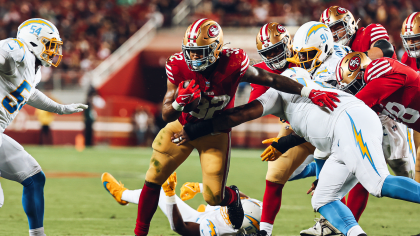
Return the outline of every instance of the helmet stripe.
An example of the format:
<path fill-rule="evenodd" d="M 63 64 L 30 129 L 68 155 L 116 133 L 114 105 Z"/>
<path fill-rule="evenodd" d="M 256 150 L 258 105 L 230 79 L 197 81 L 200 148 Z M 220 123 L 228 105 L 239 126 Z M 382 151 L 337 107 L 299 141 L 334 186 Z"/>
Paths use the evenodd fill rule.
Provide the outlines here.
<path fill-rule="evenodd" d="M 340 72 L 341 65 L 343 61 L 346 57 L 345 57 L 337 64 L 336 71 L 336 79 L 337 79 L 339 83 L 343 80 Z"/>
<path fill-rule="evenodd" d="M 267 36 L 266 36 L 265 32 L 266 34 L 266 29 L 268 24 L 265 24 L 261 29 L 260 33 L 261 37 L 261 40 L 264 45 L 265 42 L 263 41 L 265 41 Z"/>
<path fill-rule="evenodd" d="M 410 15 L 407 19 L 406 24 L 406 32 L 412 32 L 412 26 L 415 16 L 418 12 L 415 12 L 411 14 Z"/>
<path fill-rule="evenodd" d="M 38 19 L 38 18 L 36 19 L 31 19 L 24 22 L 20 25 L 19 30 L 26 26 L 30 25 L 28 24 L 36 23 L 48 26 L 54 33 L 54 29 L 49 23 L 42 19 Z"/>
<path fill-rule="evenodd" d="M 207 18 L 204 18 L 200 19 L 194 22 L 191 27 L 189 35 L 190 40 L 191 39 L 196 39 L 197 37 L 198 31 L 200 27 L 205 20 L 207 20 Z"/>
<path fill-rule="evenodd" d="M 268 29 L 268 24 L 266 24 L 265 31 L 266 41 L 269 42 L 270 42 L 269 34 Z"/>

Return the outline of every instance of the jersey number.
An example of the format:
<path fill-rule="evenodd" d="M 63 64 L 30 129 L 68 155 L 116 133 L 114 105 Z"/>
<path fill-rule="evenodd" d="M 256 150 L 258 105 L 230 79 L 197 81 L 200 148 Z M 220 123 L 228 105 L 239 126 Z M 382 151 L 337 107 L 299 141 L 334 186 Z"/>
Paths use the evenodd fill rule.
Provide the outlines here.
<path fill-rule="evenodd" d="M 35 34 L 37 34 L 38 37 L 41 32 L 41 29 L 43 28 L 39 27 L 38 30 L 36 25 L 32 25 L 30 29 L 31 30 L 30 33 Z"/>
<path fill-rule="evenodd" d="M 214 96 L 210 102 L 206 99 L 205 98 L 201 101 L 199 106 L 196 108 L 200 111 L 197 113 L 193 111 L 192 110 L 191 115 L 199 119 L 203 119 L 204 117 L 204 120 L 211 119 L 216 111 L 221 110 L 227 105 L 230 100 L 230 96 L 228 95 L 223 95 L 219 96 Z M 210 107 L 210 104 L 216 104 L 220 102 L 224 102 L 222 104 L 218 106 Z"/>
<path fill-rule="evenodd" d="M 410 124 L 414 123 L 418 120 L 420 116 L 419 112 L 415 110 L 410 108 L 406 108 L 401 104 L 393 102 L 388 102 L 385 107 L 388 114 L 386 115 L 390 115 L 395 118 L 399 119 L 404 122 Z"/>
<path fill-rule="evenodd" d="M 25 99 L 22 95 L 22 93 L 25 89 L 28 93 L 29 95 L 31 88 L 31 86 L 25 79 L 22 83 L 14 92 L 10 93 L 10 95 L 17 99 L 17 104 L 13 105 L 9 104 L 12 102 L 14 102 L 7 96 L 5 96 L 2 102 L 3 107 L 11 114 L 12 114 L 18 109 L 20 110 L 26 102 L 24 104 Z"/>
<path fill-rule="evenodd" d="M 321 43 L 325 43 L 328 39 L 328 36 L 324 33 L 325 34 L 321 34 L 320 38 L 324 41 Z"/>

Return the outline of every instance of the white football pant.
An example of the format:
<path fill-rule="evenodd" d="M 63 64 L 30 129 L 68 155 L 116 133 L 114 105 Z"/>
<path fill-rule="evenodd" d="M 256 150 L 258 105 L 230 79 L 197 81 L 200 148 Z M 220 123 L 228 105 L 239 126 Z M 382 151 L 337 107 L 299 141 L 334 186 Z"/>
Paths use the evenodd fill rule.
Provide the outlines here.
<path fill-rule="evenodd" d="M 381 190 L 385 179 L 389 174 L 382 148 L 382 143 L 383 135 L 381 122 L 375 112 L 365 105 L 359 105 L 348 108 L 341 113 L 334 127 L 331 151 L 331 155 L 324 165 L 320 173 L 319 181 L 312 199 L 312 206 L 316 211 L 321 207 L 331 202 L 341 200 L 359 181 L 369 193 L 377 197 L 381 197 Z"/>

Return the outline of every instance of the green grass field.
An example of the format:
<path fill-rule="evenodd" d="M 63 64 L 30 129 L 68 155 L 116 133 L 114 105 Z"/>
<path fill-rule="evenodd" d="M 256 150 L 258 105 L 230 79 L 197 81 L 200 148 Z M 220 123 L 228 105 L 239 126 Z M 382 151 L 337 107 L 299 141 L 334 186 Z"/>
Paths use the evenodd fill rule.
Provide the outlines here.
<path fill-rule="evenodd" d="M 25 149 L 38 160 L 47 176 L 47 180 L 45 188 L 45 216 L 44 227 L 48 236 L 65 235 L 134 235 L 133 231 L 137 212 L 137 205 L 120 206 L 103 187 L 100 180 L 101 172 L 110 172 L 130 189 L 142 188 L 151 153 L 151 149 L 131 148 L 96 148 L 78 152 L 72 148 L 50 147 L 37 147 L 29 146 Z M 371 196 L 366 210 L 360 221 L 361 226 L 367 231 L 368 235 L 416 235 L 420 233 L 420 205 L 385 198 L 378 199 Z M 313 178 L 290 182 L 285 186 L 283 194 L 282 208 L 275 222 L 274 235 L 299 235 L 299 231 L 313 225 L 313 219 L 320 216 L 314 213 L 311 207 L 310 196 L 305 194 Z M 258 157 L 262 150 L 233 150 L 228 184 L 235 184 L 245 193 L 255 198 L 262 200 L 265 184 L 266 164 L 261 162 Z M 22 185 L 2 178 L 0 181 L 4 190 L 5 204 L 0 210 L 0 235 L 11 235 L 15 236 L 28 235 L 28 229 L 27 220 L 21 204 Z M 200 164 L 197 153 L 196 152 L 177 170 L 178 178 L 177 194 L 183 182 L 192 181 L 199 182 L 201 178 Z M 158 209 L 151 224 L 150 235 L 177 235 L 170 230 L 168 221 L 162 212 Z M 204 201 L 201 195 L 187 202 L 195 208 Z M 74 177 L 75 172 L 84 174 L 84 177 Z"/>

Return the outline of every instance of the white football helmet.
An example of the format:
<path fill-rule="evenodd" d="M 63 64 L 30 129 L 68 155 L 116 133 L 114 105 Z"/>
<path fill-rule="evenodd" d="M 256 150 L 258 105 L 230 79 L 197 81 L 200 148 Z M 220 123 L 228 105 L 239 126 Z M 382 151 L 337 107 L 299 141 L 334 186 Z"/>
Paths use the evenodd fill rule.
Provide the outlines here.
<path fill-rule="evenodd" d="M 261 218 L 262 210 L 262 204 L 261 202 L 254 199 L 243 199 L 242 201 L 241 199 L 243 209 L 244 211 L 244 218 L 243 223 L 241 229 L 243 229 L 247 234 L 254 233 L 258 232 Z"/>
<path fill-rule="evenodd" d="M 62 42 L 57 28 L 50 22 L 44 19 L 38 18 L 33 18 L 23 22 L 18 28 L 17 37 L 20 40 L 25 43 L 28 48 L 42 63 L 42 65 L 48 67 L 52 65 L 57 67 L 61 61 L 62 57 Z"/>
<path fill-rule="evenodd" d="M 293 58 L 288 58 L 287 60 L 305 69 L 309 72 L 320 66 L 333 52 L 333 37 L 329 27 L 322 23 L 314 21 L 310 21 L 302 25 L 297 31 L 294 37 L 292 48 L 295 54 Z"/>

